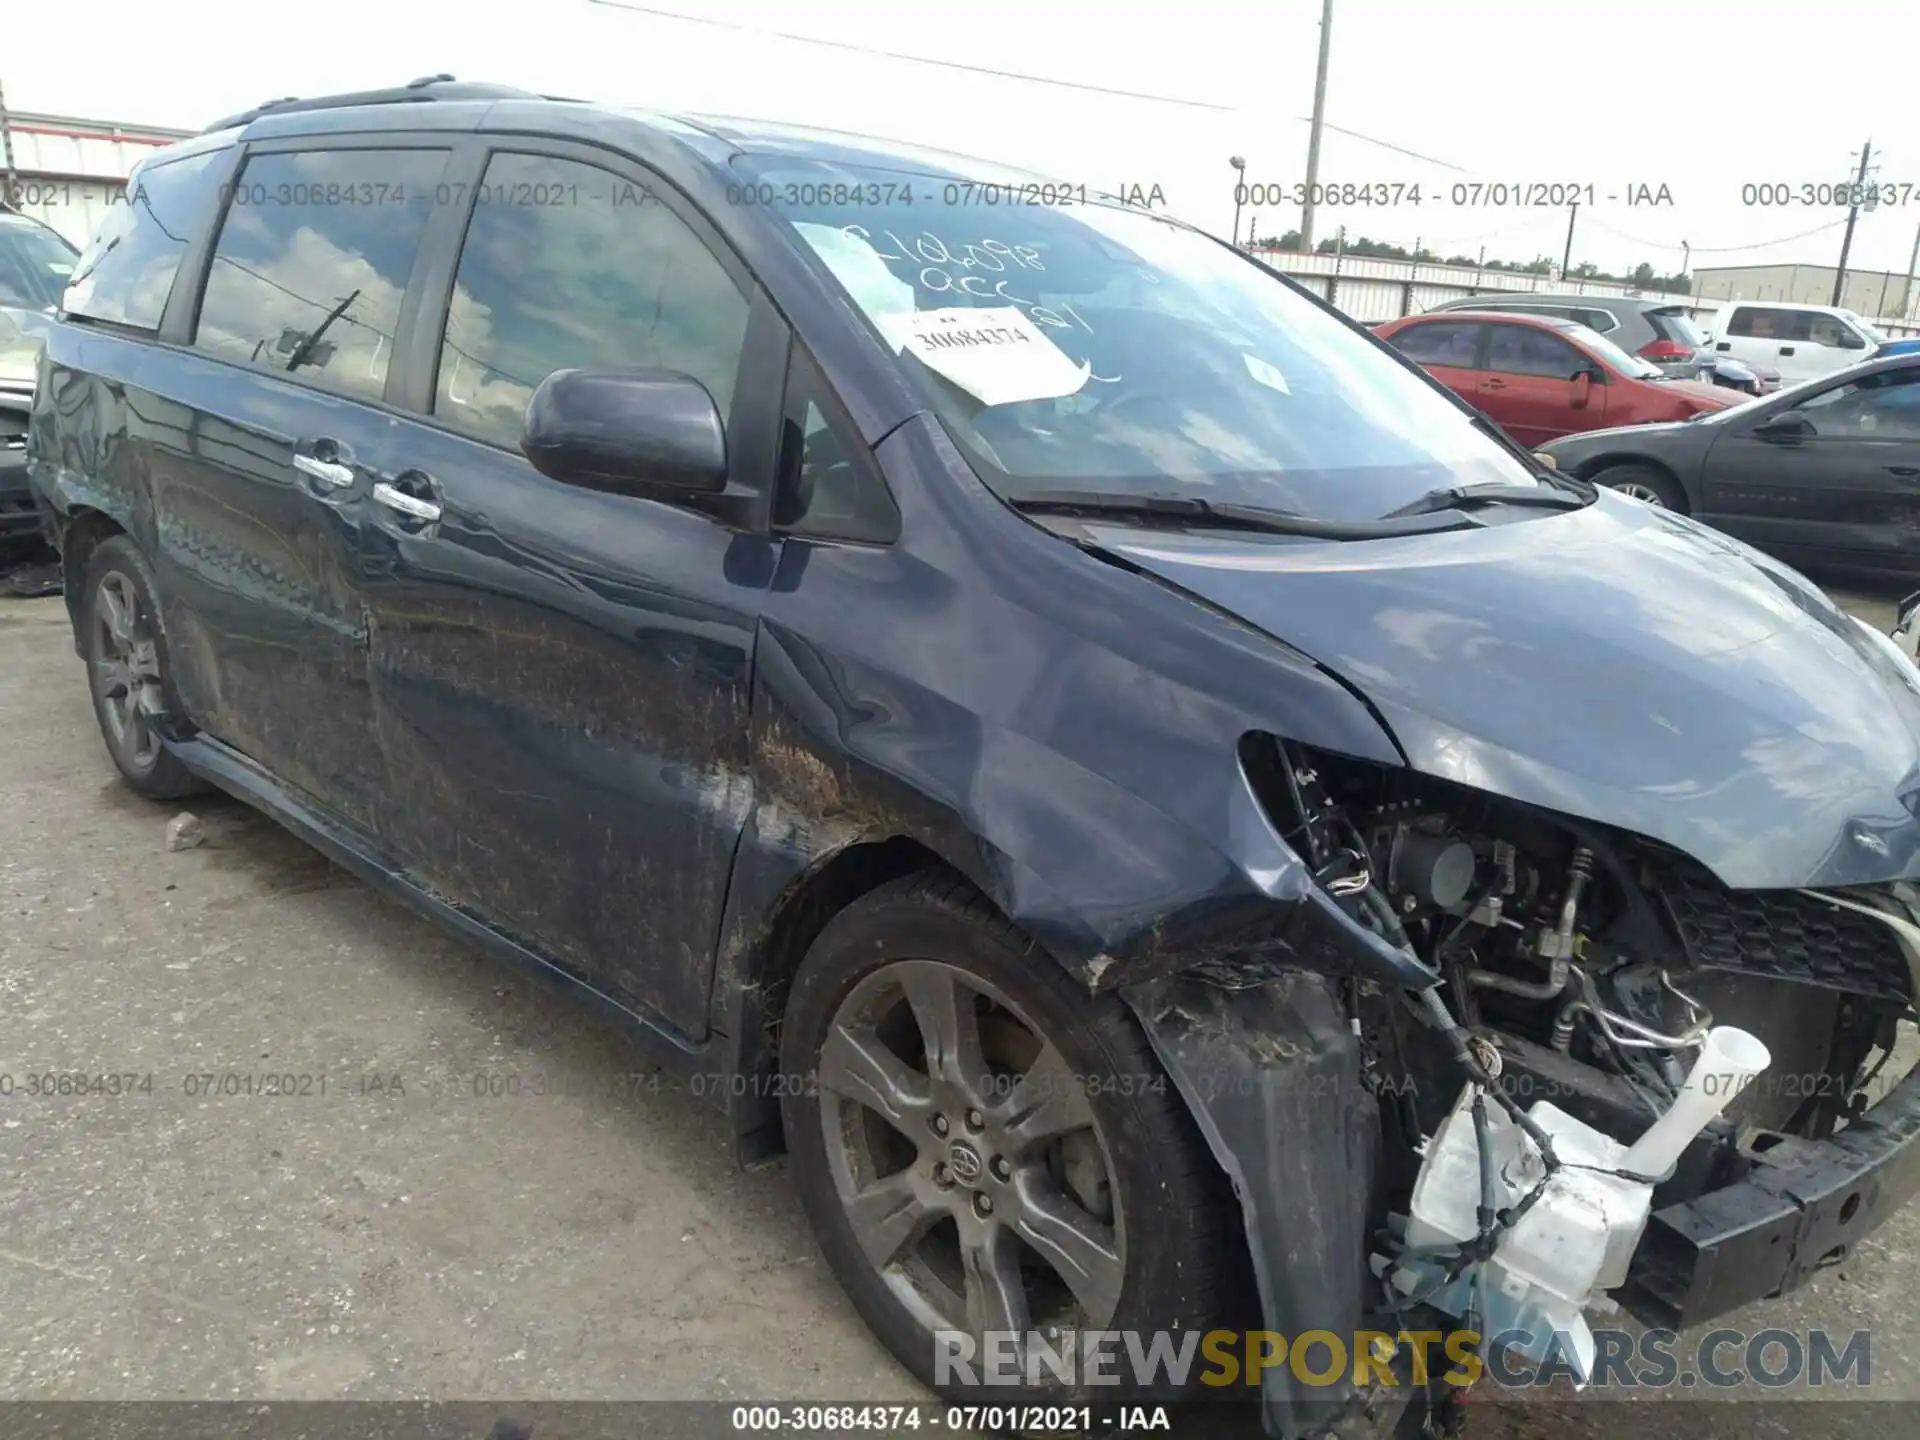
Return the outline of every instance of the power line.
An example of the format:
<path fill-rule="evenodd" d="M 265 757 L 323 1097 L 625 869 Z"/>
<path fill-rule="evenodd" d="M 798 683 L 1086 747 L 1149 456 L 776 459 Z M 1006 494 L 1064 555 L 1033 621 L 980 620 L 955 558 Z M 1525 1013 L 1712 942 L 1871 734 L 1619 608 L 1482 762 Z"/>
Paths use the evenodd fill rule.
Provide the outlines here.
<path fill-rule="evenodd" d="M 1212 102 L 1106 86 L 929 57 L 795 33 L 756 27 L 634 3 L 629 0 L 589 0 L 589 3 L 694 24 L 775 38 L 795 43 L 934 67 L 1176 106 L 1232 113 L 1240 107 Z"/>
<path fill-rule="evenodd" d="M 1322 127 L 1364 142 L 1449 170 L 1464 174 L 1475 173 L 1468 168 L 1451 163 L 1323 120 Z M 1297 117 L 1303 123 L 1312 124 L 1310 117 Z"/>
<path fill-rule="evenodd" d="M 1243 107 L 1101 85 L 924 56 L 797 33 L 752 26 L 621 0 L 588 0 L 592 4 L 663 18 L 863 55 L 1086 92 L 1220 112 L 1239 112 Z M 1475 173 L 1466 167 L 1323 120 L 1323 128 L 1401 155 L 1457 173 Z M 1310 117 L 1297 117 L 1301 123 L 1311 123 Z"/>
<path fill-rule="evenodd" d="M 1804 239 L 1836 229 L 1845 224 L 1844 218 L 1792 235 L 1762 242 L 1719 247 L 1693 246 L 1689 247 L 1676 243 L 1646 241 L 1623 233 L 1590 217 L 1590 222 L 1618 238 L 1648 249 L 1670 251 L 1689 251 L 1693 254 L 1723 254 L 1768 248 Z"/>

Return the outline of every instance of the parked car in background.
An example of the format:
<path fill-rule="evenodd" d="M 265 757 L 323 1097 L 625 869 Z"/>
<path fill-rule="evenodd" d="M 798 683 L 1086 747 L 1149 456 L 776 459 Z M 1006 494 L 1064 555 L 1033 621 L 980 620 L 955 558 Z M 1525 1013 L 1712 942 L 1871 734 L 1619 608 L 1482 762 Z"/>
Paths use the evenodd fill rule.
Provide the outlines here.
<path fill-rule="evenodd" d="M 1781 378 L 1778 372 L 1767 367 L 1751 366 L 1728 355 L 1717 355 L 1712 359 L 1710 375 L 1713 384 L 1752 395 L 1762 395 L 1772 393 L 1781 387 Z"/>
<path fill-rule="evenodd" d="M 1654 364 L 1671 377 L 1686 379 L 1710 379 L 1712 352 L 1684 306 L 1671 300 L 1554 293 L 1506 295 L 1495 292 L 1443 302 L 1424 312 L 1428 314 L 1463 310 L 1543 316 L 1574 321 L 1601 335 L 1620 348 Z"/>
<path fill-rule="evenodd" d="M 1459 310 L 1431 312 L 1382 325 L 1375 332 L 1529 448 L 1576 431 L 1681 420 L 1735 403 L 1731 391 L 1711 384 L 1671 378 L 1652 363 L 1629 354 L 1583 325 L 1565 319 Z"/>
<path fill-rule="evenodd" d="M 1749 365 L 1765 365 L 1777 369 L 1788 386 L 1842 369 L 1870 357 L 1888 339 L 1852 311 L 1830 306 L 1734 301 L 1724 304 L 1710 319 L 1707 332 L 1714 354 L 1731 356 Z"/>
<path fill-rule="evenodd" d="M 1541 447 L 1567 473 L 1631 494 L 1648 503 L 1682 511 L 1794 563 L 1868 570 L 1906 577 L 1920 575 L 1920 356 L 1898 356 L 1879 360 L 1685 423 L 1580 434 Z"/>
<path fill-rule="evenodd" d="M 25 442 L 37 360 L 44 334 L 79 252 L 54 230 L 27 216 L 0 206 L 0 560 L 43 546 L 39 523 L 27 482 Z"/>

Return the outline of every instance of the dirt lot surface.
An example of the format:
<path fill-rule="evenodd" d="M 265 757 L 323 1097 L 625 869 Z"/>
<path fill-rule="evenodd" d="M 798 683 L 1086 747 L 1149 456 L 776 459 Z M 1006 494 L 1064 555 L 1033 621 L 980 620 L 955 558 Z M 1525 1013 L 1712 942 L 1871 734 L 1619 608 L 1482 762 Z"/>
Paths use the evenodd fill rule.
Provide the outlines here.
<path fill-rule="evenodd" d="M 194 800 L 207 843 L 175 853 L 164 842 L 173 808 L 140 802 L 119 784 L 100 743 L 58 599 L 0 600 L 0 1073 L 15 1080 L 0 1107 L 0 1398 L 644 1398 L 909 1400 L 919 1392 L 867 1333 L 816 1254 L 784 1169 L 738 1173 L 716 1114 L 687 1094 L 621 1086 L 638 1058 L 605 1024 L 374 895 L 268 821 L 228 800 Z M 1920 1400 L 1920 1208 L 1911 1209 L 1811 1289 L 1728 1323 L 1873 1331 L 1873 1394 Z M 62 1098 L 25 1095 L 26 1077 L 50 1072 L 151 1077 L 151 1092 Z M 210 1094 L 203 1076 L 294 1076 L 294 1094 Z M 1891 611 L 1885 594 L 1851 599 L 1883 624 Z"/>

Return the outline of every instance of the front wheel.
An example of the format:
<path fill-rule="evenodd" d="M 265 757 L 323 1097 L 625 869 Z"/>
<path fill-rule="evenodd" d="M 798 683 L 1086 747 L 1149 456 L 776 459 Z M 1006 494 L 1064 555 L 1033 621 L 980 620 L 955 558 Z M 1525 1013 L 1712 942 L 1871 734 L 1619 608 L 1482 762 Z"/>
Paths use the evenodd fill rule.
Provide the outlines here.
<path fill-rule="evenodd" d="M 1646 465 L 1627 464 L 1608 467 L 1591 477 L 1593 483 L 1611 488 L 1656 507 L 1686 513 L 1689 509 L 1684 491 L 1670 475 Z"/>
<path fill-rule="evenodd" d="M 1227 1306 L 1232 1202 L 1195 1126 L 1128 1009 L 1116 996 L 1090 996 L 961 880 L 930 872 L 893 882 L 856 901 L 827 925 L 799 968 L 788 1004 L 781 1052 L 787 1086 L 783 1120 L 803 1203 L 827 1259 L 867 1323 L 910 1371 L 946 1398 L 980 1397 L 967 1386 L 989 1356 L 1009 1357 L 1012 1374 L 1056 1398 L 1069 1390 L 1031 1351 L 1088 1330 L 1212 1329 Z M 972 1357 L 973 1371 L 951 1365 L 953 1356 Z"/>

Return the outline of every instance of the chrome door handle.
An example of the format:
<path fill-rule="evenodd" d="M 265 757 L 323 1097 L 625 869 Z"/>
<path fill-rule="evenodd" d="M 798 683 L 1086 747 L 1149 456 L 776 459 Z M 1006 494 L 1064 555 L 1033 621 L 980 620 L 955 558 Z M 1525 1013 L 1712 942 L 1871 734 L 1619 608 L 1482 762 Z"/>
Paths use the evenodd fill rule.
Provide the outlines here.
<path fill-rule="evenodd" d="M 352 486 L 355 478 L 353 470 L 348 465 L 321 459 L 307 454 L 295 453 L 294 466 L 300 472 L 336 489 L 342 489 Z"/>
<path fill-rule="evenodd" d="M 372 486 L 372 497 L 375 501 L 412 518 L 428 522 L 438 521 L 442 515 L 442 508 L 439 504 L 410 495 L 383 481 Z"/>

